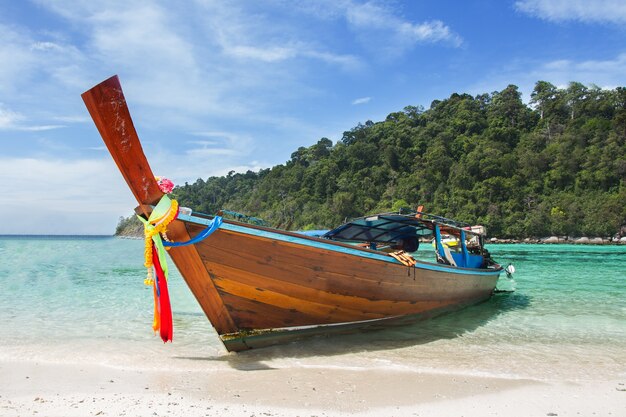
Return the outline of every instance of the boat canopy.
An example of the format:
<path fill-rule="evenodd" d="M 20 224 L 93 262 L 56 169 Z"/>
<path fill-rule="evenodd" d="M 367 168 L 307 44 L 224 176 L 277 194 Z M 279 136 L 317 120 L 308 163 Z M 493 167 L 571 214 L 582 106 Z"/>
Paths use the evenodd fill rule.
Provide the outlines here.
<path fill-rule="evenodd" d="M 354 219 L 324 234 L 323 237 L 330 239 L 357 242 L 394 243 L 401 239 L 427 237 L 434 236 L 437 224 L 442 233 L 460 237 L 461 231 L 471 235 L 482 235 L 481 231 L 475 230 L 470 225 L 442 217 L 420 212 L 414 212 L 409 214 L 393 213 L 386 213 L 363 217 Z"/>

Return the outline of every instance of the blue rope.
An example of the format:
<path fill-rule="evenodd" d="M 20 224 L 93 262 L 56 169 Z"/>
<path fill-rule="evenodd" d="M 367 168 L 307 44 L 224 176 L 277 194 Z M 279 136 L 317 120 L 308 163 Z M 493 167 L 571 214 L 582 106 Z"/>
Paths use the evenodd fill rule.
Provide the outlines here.
<path fill-rule="evenodd" d="M 184 242 L 171 242 L 163 241 L 163 246 L 174 247 L 178 247 L 190 245 L 197 243 L 203 240 L 210 235 L 219 228 L 222 223 L 222 217 L 218 216 L 215 216 L 211 223 L 201 232 L 196 236 L 188 241 Z"/>

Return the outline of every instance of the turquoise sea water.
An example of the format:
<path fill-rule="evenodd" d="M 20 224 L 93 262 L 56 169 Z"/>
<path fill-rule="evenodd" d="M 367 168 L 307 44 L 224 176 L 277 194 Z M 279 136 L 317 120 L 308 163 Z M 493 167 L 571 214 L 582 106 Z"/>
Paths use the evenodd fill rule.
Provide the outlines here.
<path fill-rule="evenodd" d="M 262 365 L 273 367 L 331 367 L 357 369 L 386 368 L 410 371 L 451 372 L 549 380 L 555 378 L 599 380 L 626 376 L 626 246 L 514 245 L 492 245 L 488 248 L 497 261 L 514 264 L 517 270 L 513 282 L 502 277 L 498 286 L 516 292 L 497 294 L 489 301 L 462 311 L 412 325 L 368 333 L 321 338 L 238 354 L 228 354 L 174 267 L 171 271 L 170 287 L 174 316 L 174 344 L 164 344 L 151 332 L 152 297 L 150 288 L 144 286 L 143 241 L 116 238 L 0 237 L 0 319 L 3 335 L 0 339 L 0 360 L 70 363 L 94 363 L 123 368 L 157 368 L 218 370 L 227 367 L 244 368 Z"/>

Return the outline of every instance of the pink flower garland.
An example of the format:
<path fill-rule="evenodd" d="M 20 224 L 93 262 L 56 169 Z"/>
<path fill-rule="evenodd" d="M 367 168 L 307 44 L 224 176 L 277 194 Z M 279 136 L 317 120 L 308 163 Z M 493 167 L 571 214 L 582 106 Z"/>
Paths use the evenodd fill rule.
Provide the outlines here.
<path fill-rule="evenodd" d="M 174 187 L 174 183 L 170 180 L 166 178 L 157 176 L 155 178 L 159 187 L 161 191 L 167 194 L 171 193 Z"/>

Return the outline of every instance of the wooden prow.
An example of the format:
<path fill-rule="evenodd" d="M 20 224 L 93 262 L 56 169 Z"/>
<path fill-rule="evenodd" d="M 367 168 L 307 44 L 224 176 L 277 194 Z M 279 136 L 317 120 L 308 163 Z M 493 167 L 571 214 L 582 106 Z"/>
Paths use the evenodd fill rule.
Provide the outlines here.
<path fill-rule="evenodd" d="M 156 204 L 164 194 L 159 188 L 142 148 L 131 118 L 118 77 L 114 75 L 81 95 L 89 112 L 109 151 L 140 206 L 140 210 L 147 215 L 151 209 L 150 205 Z M 191 290 L 218 333 L 231 333 L 237 330 L 215 286 L 209 277 L 195 246 L 185 246 L 172 249 L 168 252 Z M 189 241 L 190 237 L 183 223 L 175 220 L 168 227 L 168 236 L 175 241 Z"/>
<path fill-rule="evenodd" d="M 132 121 L 124 95 L 117 74 L 92 88 L 81 95 L 90 114 L 108 149 L 124 178 L 139 204 L 155 204 L 162 197 L 163 193 L 159 188 L 142 148 Z"/>

